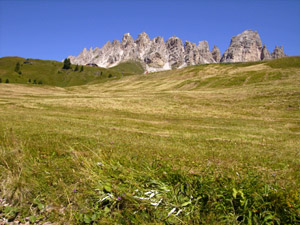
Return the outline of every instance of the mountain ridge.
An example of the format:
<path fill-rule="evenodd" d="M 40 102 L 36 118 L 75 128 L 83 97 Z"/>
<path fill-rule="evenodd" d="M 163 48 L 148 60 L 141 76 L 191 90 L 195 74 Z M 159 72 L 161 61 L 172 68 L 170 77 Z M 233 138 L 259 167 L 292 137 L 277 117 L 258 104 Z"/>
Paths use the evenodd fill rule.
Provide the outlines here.
<path fill-rule="evenodd" d="M 210 51 L 208 41 L 199 41 L 198 45 L 189 41 L 182 42 L 180 38 L 173 36 L 165 41 L 161 36 L 156 37 L 151 40 L 148 35 L 143 31 L 135 41 L 129 33 L 125 33 L 121 41 L 115 40 L 112 42 L 108 41 L 102 48 L 88 49 L 84 48 L 82 52 L 77 56 L 69 56 L 72 64 L 85 65 L 89 63 L 97 64 L 100 67 L 109 68 L 117 65 L 122 62 L 130 60 L 140 61 L 147 72 L 154 72 L 184 67 L 192 65 L 215 63 L 240 62 L 247 62 L 265 60 L 286 57 L 282 47 L 276 46 L 271 55 L 265 45 L 263 47 L 258 31 L 246 30 L 243 32 L 233 37 L 228 48 L 221 57 L 220 51 L 215 44 L 212 51 Z"/>

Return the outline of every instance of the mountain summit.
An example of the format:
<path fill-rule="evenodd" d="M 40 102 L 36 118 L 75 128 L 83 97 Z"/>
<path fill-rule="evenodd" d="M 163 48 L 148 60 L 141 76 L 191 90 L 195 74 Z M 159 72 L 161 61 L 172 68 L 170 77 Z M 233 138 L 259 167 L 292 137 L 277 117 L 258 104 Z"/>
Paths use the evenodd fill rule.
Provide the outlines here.
<path fill-rule="evenodd" d="M 129 33 L 124 34 L 122 41 L 115 40 L 112 42 L 107 42 L 102 48 L 88 49 L 84 48 L 82 52 L 77 57 L 73 56 L 69 56 L 72 64 L 86 65 L 91 63 L 96 64 L 100 67 L 109 68 L 117 65 L 122 62 L 133 60 L 140 61 L 144 66 L 146 71 L 151 72 L 167 70 L 174 68 L 180 68 L 191 65 L 226 62 L 243 62 L 256 61 L 282 57 L 286 56 L 282 48 L 276 47 L 271 55 L 265 46 L 262 46 L 262 42 L 259 35 L 256 31 L 247 30 L 232 38 L 229 48 L 224 53 L 222 57 L 219 49 L 215 45 L 211 53 L 207 41 L 200 41 L 198 46 L 194 43 L 187 41 L 183 44 L 182 40 L 175 36 L 171 37 L 165 42 L 163 38 L 159 36 L 151 40 L 148 35 L 144 32 L 138 35 L 138 37 L 135 41 Z"/>

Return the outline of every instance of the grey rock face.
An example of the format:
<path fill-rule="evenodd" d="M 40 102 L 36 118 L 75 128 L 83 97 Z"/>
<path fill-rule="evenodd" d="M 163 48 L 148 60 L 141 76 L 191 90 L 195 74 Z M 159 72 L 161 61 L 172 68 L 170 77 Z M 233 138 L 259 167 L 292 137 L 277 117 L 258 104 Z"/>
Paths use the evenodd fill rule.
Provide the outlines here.
<path fill-rule="evenodd" d="M 242 33 L 232 38 L 229 48 L 226 50 L 221 59 L 221 62 L 242 62 L 257 61 L 261 60 L 262 43 L 260 37 L 258 33 L 251 30 L 247 30 Z"/>
<path fill-rule="evenodd" d="M 186 41 L 184 46 L 184 50 L 185 54 L 184 60 L 187 66 L 188 65 L 194 65 L 199 64 L 200 55 L 199 50 L 196 45 L 197 44 L 187 41 Z"/>
<path fill-rule="evenodd" d="M 165 43 L 163 38 L 159 36 L 151 40 L 147 34 L 143 31 L 134 42 L 134 40 L 129 33 L 124 34 L 122 41 L 115 40 L 112 42 L 107 42 L 102 48 L 88 49 L 90 50 L 84 49 L 77 57 L 69 56 L 72 64 L 85 65 L 89 63 L 94 63 L 101 67 L 108 68 L 129 60 L 136 60 L 142 63 L 147 71 L 153 72 L 154 71 L 167 70 L 173 68 L 180 68 L 189 65 L 194 65 L 204 63 L 215 63 L 209 48 L 207 41 L 199 42 L 198 48 L 195 43 L 193 43 L 186 41 L 184 47 L 181 39 L 175 36 L 171 37 Z"/>
<path fill-rule="evenodd" d="M 221 53 L 219 49 L 215 44 L 212 51 L 212 56 L 216 63 L 219 63 L 221 59 Z"/>
<path fill-rule="evenodd" d="M 264 44 L 261 54 L 261 60 L 267 60 L 272 58 L 270 53 Z"/>
<path fill-rule="evenodd" d="M 220 50 L 215 45 L 211 53 L 207 41 L 200 41 L 198 46 L 194 43 L 187 41 L 183 44 L 181 39 L 175 36 L 171 37 L 165 43 L 163 38 L 159 36 L 151 40 L 148 35 L 144 32 L 138 35 L 138 37 L 135 41 L 129 33 L 124 34 L 122 41 L 115 40 L 111 43 L 109 40 L 102 48 L 88 49 L 85 48 L 77 57 L 73 56 L 69 56 L 72 64 L 86 65 L 87 63 L 96 64 L 100 67 L 108 68 L 129 60 L 135 60 L 141 62 L 146 71 L 152 72 L 184 67 L 190 65 L 225 62 L 242 62 L 255 61 L 273 58 L 278 58 L 286 56 L 283 51 L 283 48 L 276 47 L 271 56 L 265 46 L 262 48 L 262 43 L 258 33 L 250 30 L 247 30 L 242 33 L 232 38 L 229 48 L 225 52 L 221 58 Z"/>
<path fill-rule="evenodd" d="M 212 54 L 209 49 L 209 46 L 207 41 L 201 41 L 198 43 L 198 47 L 200 55 L 199 64 L 215 63 L 215 60 L 213 59 Z"/>
<path fill-rule="evenodd" d="M 149 50 L 145 52 L 144 57 L 144 62 L 146 63 L 146 67 L 147 71 L 157 71 L 161 70 L 170 69 L 170 67 L 168 61 L 168 52 L 164 41 L 162 37 L 158 36 L 151 41 L 150 45 Z"/>
<path fill-rule="evenodd" d="M 280 48 L 277 46 L 276 46 L 271 56 L 272 56 L 273 59 L 281 58 L 286 56 L 286 55 L 283 50 L 283 46 L 280 47 Z"/>
<path fill-rule="evenodd" d="M 181 39 L 175 36 L 174 36 L 170 38 L 169 38 L 166 43 L 166 47 L 168 52 L 169 57 L 168 58 L 169 63 L 172 68 L 177 68 L 181 66 L 183 64 L 184 60 L 184 49 L 183 44 Z"/>

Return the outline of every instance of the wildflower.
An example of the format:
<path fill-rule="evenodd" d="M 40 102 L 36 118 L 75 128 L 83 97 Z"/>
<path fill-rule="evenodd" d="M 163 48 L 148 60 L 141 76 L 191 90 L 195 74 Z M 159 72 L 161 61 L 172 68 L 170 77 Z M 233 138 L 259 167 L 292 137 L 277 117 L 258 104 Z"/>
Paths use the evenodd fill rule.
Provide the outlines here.
<path fill-rule="evenodd" d="M 74 193 L 78 190 L 75 189 L 73 189 L 72 192 Z"/>
<path fill-rule="evenodd" d="M 120 200 L 121 200 L 121 197 L 119 195 L 117 199 Z"/>
<path fill-rule="evenodd" d="M 115 143 L 114 142 L 110 142 L 111 145 Z"/>

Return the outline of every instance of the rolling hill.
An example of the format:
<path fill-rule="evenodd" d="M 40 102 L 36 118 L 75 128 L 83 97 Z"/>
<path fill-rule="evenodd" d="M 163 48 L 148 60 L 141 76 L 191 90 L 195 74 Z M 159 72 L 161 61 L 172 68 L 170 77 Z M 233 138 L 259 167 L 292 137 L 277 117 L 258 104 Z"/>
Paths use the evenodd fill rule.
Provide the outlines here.
<path fill-rule="evenodd" d="M 4 198 L 8 205 L 0 204 L 0 215 L 11 220 L 29 221 L 42 224 L 48 222 L 79 224 L 269 224 L 296 224 L 300 222 L 300 175 L 299 171 L 300 121 L 300 57 L 288 57 L 275 60 L 249 63 L 233 63 L 190 66 L 181 69 L 145 74 L 136 66 L 125 64 L 119 69 L 84 68 L 87 74 L 86 81 L 83 73 L 62 71 L 59 75 L 63 63 L 34 60 L 39 71 L 34 71 L 35 64 L 21 66 L 21 77 L 14 72 L 15 63 L 22 58 L 5 58 L 0 60 L 0 77 L 14 79 L 19 83 L 0 83 L 0 200 Z M 93 73 L 103 71 L 107 77 L 111 70 L 116 78 L 97 78 Z M 43 79 L 43 86 L 25 83 L 30 77 L 38 80 Z"/>
<path fill-rule="evenodd" d="M 85 66 L 83 72 L 75 71 L 76 65 L 72 65 L 72 69 L 66 70 L 62 69 L 63 63 L 55 61 L 46 60 L 30 59 L 26 59 L 18 57 L 4 57 L 0 59 L 0 77 L 3 83 L 8 79 L 10 83 L 18 83 L 27 84 L 40 83 L 47 85 L 63 87 L 87 84 L 92 83 L 102 82 L 109 78 L 115 79 L 116 78 L 120 78 L 122 76 L 130 75 L 139 73 L 143 73 L 143 69 L 138 62 L 129 62 L 123 63 L 115 67 L 110 69 L 100 68 Z M 20 63 L 20 68 L 21 74 L 15 72 L 16 63 Z"/>

